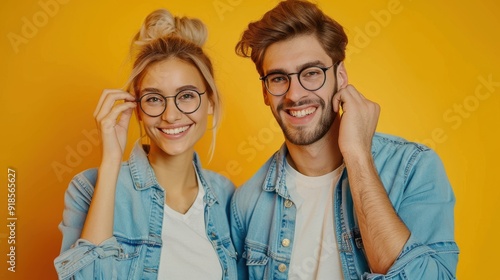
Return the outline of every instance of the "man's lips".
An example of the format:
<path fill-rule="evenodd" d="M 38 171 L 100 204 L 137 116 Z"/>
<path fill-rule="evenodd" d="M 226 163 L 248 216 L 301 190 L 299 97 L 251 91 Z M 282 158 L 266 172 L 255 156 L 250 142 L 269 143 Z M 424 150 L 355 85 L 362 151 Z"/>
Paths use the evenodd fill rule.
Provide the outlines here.
<path fill-rule="evenodd" d="M 313 113 L 317 110 L 317 107 L 306 107 L 308 108 L 298 109 L 288 109 L 284 111 L 286 112 L 290 115 L 297 118 L 302 118 L 307 116 Z"/>

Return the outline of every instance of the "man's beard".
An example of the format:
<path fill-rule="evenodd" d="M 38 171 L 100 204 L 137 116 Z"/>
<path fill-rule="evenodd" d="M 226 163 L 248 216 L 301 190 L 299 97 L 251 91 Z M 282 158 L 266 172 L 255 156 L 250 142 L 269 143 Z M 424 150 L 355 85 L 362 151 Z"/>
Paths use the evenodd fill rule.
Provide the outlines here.
<path fill-rule="evenodd" d="M 319 98 L 318 102 L 320 106 L 315 112 L 320 109 L 322 110 L 321 118 L 318 124 L 313 127 L 309 125 L 300 127 L 287 127 L 283 122 L 279 113 L 285 105 L 284 103 L 279 104 L 275 113 L 274 111 L 273 113 L 284 134 L 285 138 L 294 145 L 302 145 L 304 146 L 312 144 L 324 137 L 331 127 L 336 117 L 336 115 L 333 110 L 333 103 L 332 105 L 333 95 L 331 96 L 328 106 L 323 99 Z M 292 105 L 299 106 L 314 103 L 310 100 L 305 100 Z"/>

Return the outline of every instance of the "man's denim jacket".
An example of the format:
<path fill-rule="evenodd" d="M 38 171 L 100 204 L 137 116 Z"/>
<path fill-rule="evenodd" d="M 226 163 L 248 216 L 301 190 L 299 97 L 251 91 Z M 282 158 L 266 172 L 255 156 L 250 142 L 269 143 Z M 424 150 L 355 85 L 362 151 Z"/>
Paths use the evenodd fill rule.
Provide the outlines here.
<path fill-rule="evenodd" d="M 71 182 L 65 195 L 65 207 L 62 221 L 59 227 L 63 235 L 61 254 L 55 261 L 55 267 L 60 279 L 67 279 L 73 276 L 78 279 L 157 279 L 162 245 L 161 238 L 165 197 L 165 192 L 158 183 L 144 151 L 139 142 L 135 146 L 128 161 L 123 163 L 118 179 L 115 203 L 114 231 L 113 237 L 96 246 L 83 239 L 79 239 L 91 200 L 97 176 L 97 169 L 91 169 L 77 175 Z M 224 279 L 236 280 L 236 254 L 230 238 L 229 215 L 230 200 L 235 186 L 227 179 L 215 173 L 201 168 L 198 156 L 194 154 L 194 164 L 204 190 L 206 234 L 217 253 L 221 264 Z"/>
<path fill-rule="evenodd" d="M 334 192 L 334 207 L 336 240 L 341 262 L 344 279 L 454 279 L 458 260 L 458 248 L 454 240 L 454 210 L 455 198 L 441 161 L 433 151 L 424 146 L 409 142 L 397 137 L 377 133 L 372 142 L 372 153 L 379 175 L 395 210 L 412 233 L 404 248 L 386 275 L 371 273 L 365 256 L 362 239 L 355 215 L 349 184 L 348 172 L 344 170 Z M 287 279 L 293 245 L 296 214 L 297 209 L 290 197 L 286 184 L 285 162 L 287 150 L 284 144 L 247 183 L 236 190 L 231 203 L 231 226 L 233 242 L 238 254 L 238 279 Z"/>

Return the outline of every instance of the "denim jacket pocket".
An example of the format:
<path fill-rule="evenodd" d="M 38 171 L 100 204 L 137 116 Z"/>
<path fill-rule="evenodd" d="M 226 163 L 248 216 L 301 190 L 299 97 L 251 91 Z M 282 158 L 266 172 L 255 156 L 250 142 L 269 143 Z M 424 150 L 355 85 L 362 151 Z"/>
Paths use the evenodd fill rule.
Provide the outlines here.
<path fill-rule="evenodd" d="M 141 250 L 144 248 L 145 244 L 140 244 L 120 243 L 120 252 L 116 258 L 117 271 L 118 279 L 136 279 L 137 277 L 138 269 L 142 269 L 138 265 L 140 257 Z"/>
<path fill-rule="evenodd" d="M 261 251 L 246 247 L 242 257 L 246 259 L 246 264 L 248 269 L 249 275 L 252 275 L 251 279 L 267 279 L 266 274 L 267 274 L 266 270 L 268 262 L 269 262 L 269 258 L 266 253 Z"/>
<path fill-rule="evenodd" d="M 269 259 L 269 257 L 265 254 L 267 253 L 257 251 L 247 247 L 243 254 L 243 256 L 246 260 L 246 262 L 247 266 L 266 265 Z"/>
<path fill-rule="evenodd" d="M 117 258 L 118 261 L 122 261 L 131 260 L 138 257 L 140 255 L 141 247 L 144 245 L 134 244 L 124 243 L 120 243 L 120 251 Z"/>

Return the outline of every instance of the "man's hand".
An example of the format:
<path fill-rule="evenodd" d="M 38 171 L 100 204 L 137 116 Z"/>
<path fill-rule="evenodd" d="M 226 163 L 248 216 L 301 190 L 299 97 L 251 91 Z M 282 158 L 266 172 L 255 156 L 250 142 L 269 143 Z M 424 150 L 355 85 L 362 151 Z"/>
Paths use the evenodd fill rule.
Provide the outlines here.
<path fill-rule="evenodd" d="M 343 114 L 341 116 L 339 136 L 339 147 L 344 159 L 352 157 L 357 157 L 371 153 L 371 144 L 377 125 L 381 107 L 377 104 L 367 99 L 351 85 L 347 85 L 336 93 L 333 98 L 333 109 L 337 114 L 342 107 Z"/>

